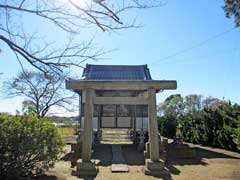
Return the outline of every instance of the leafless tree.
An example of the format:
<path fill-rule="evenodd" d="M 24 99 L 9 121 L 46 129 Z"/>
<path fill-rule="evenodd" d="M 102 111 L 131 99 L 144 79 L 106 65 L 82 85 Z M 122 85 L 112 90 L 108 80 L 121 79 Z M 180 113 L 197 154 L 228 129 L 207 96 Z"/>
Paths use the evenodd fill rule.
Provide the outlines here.
<path fill-rule="evenodd" d="M 24 16 L 31 16 L 37 19 L 52 23 L 64 31 L 72 35 L 78 34 L 80 30 L 86 28 L 97 27 L 103 31 L 113 31 L 127 28 L 138 27 L 133 16 L 127 18 L 132 20 L 128 23 L 123 19 L 124 13 L 129 10 L 150 8 L 160 6 L 162 3 L 157 0 L 0 0 L 0 41 L 4 42 L 15 54 L 17 59 L 23 68 L 23 62 L 28 62 L 28 63 L 44 73 L 49 72 L 61 73 L 66 68 L 72 66 L 81 67 L 81 62 L 88 60 L 95 60 L 105 53 L 100 49 L 92 49 L 92 40 L 86 43 L 82 43 L 78 44 L 74 43 L 72 39 L 62 48 L 55 48 L 50 42 L 50 40 L 43 40 L 39 38 L 26 27 L 22 21 L 24 21 Z"/>
<path fill-rule="evenodd" d="M 69 92 L 65 92 L 64 83 L 65 80 L 63 76 L 54 76 L 47 74 L 39 72 L 20 72 L 18 76 L 8 81 L 4 82 L 4 88 L 7 93 L 8 97 L 17 96 L 21 96 L 25 97 L 25 101 L 23 103 L 24 106 L 31 106 L 31 112 L 36 113 L 38 117 L 43 117 L 47 115 L 52 107 L 63 108 L 67 110 L 71 110 L 70 107 L 73 107 L 72 104 L 75 98 L 74 94 L 69 94 Z"/>

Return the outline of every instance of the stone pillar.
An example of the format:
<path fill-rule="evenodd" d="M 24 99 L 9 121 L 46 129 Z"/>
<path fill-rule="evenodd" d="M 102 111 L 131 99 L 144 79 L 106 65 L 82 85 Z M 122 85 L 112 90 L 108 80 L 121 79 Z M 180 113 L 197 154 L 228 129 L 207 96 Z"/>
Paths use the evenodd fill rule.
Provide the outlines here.
<path fill-rule="evenodd" d="M 159 145 L 158 130 L 158 126 L 156 116 L 156 90 L 154 89 L 149 89 L 148 92 L 148 119 L 149 117 L 148 126 L 149 137 L 150 153 L 150 159 L 153 161 L 158 161 L 159 159 Z"/>
<path fill-rule="evenodd" d="M 92 128 L 93 110 L 93 96 L 94 94 L 92 89 L 87 89 L 86 92 L 86 97 L 85 110 L 84 127 L 83 138 L 83 142 L 82 157 L 83 161 L 90 161 L 91 159 L 91 154 L 92 136 Z"/>
<path fill-rule="evenodd" d="M 92 133 L 93 129 L 92 129 L 93 109 L 93 102 L 94 90 L 90 89 L 87 89 L 86 92 L 85 112 L 84 121 L 83 140 L 82 151 L 82 160 L 78 160 L 77 163 L 77 175 L 96 175 L 97 171 L 96 166 L 95 168 L 95 163 L 91 161 L 92 143 Z"/>
<path fill-rule="evenodd" d="M 148 123 L 149 143 L 149 155 L 150 159 L 146 159 L 145 164 L 146 164 L 143 170 L 146 175 L 150 175 L 157 176 L 164 174 L 168 174 L 169 173 L 167 169 L 164 167 L 165 165 L 164 161 L 160 159 L 159 158 L 159 143 L 158 128 L 156 116 L 156 90 L 151 88 L 152 89 L 148 89 Z"/>

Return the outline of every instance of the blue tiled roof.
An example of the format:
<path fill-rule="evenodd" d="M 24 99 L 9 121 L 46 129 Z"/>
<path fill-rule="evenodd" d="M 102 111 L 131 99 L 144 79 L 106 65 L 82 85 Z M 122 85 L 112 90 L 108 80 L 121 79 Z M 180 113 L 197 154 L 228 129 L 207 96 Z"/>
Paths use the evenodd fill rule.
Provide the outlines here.
<path fill-rule="evenodd" d="M 87 64 L 86 67 L 83 72 L 83 78 L 89 80 L 150 80 L 152 79 L 148 68 L 147 65 L 97 65 Z"/>

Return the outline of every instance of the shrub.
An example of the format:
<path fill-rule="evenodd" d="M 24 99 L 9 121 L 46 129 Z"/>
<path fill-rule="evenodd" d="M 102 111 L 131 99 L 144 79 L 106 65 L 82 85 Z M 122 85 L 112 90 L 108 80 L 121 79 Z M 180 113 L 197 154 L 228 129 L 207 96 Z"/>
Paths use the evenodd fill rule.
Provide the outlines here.
<path fill-rule="evenodd" d="M 0 114 L 0 179 L 4 179 L 4 177 L 27 177 L 40 174 L 44 171 L 53 166 L 55 162 L 58 158 L 59 153 L 63 151 L 62 150 L 64 144 L 59 133 L 56 127 L 45 119 L 39 119 L 34 116 L 12 116 L 5 114 Z"/>
<path fill-rule="evenodd" d="M 214 98 L 208 98 L 203 101 L 202 102 L 200 96 L 192 95 L 185 97 L 183 102 L 178 96 L 171 96 L 165 100 L 165 102 L 160 105 L 159 112 L 160 117 L 158 117 L 158 125 L 161 135 L 171 138 L 175 135 L 176 132 L 186 141 L 188 142 L 201 144 L 209 146 L 218 147 L 230 150 L 236 151 L 240 151 L 240 105 L 225 101 Z M 170 98 L 173 101 L 169 101 Z"/>
<path fill-rule="evenodd" d="M 233 136 L 232 134 L 233 141 L 236 145 L 236 147 L 239 151 L 240 149 L 240 128 L 237 128 L 233 130 Z"/>

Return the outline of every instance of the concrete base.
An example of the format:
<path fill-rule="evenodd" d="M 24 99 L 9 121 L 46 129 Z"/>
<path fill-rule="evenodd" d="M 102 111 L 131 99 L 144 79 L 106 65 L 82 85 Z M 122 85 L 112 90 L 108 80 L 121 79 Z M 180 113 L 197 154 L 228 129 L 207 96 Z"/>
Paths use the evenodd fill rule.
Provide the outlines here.
<path fill-rule="evenodd" d="M 95 163 L 94 161 L 84 162 L 80 159 L 77 162 L 77 168 L 76 175 L 79 176 L 96 176 L 98 172 L 98 169 L 96 168 Z"/>
<path fill-rule="evenodd" d="M 145 168 L 144 166 L 143 171 L 145 175 L 158 176 L 167 175 L 169 174 L 169 170 L 165 167 L 165 164 L 163 160 L 159 159 L 159 161 L 153 161 L 149 159 L 146 159 L 145 162 Z"/>

